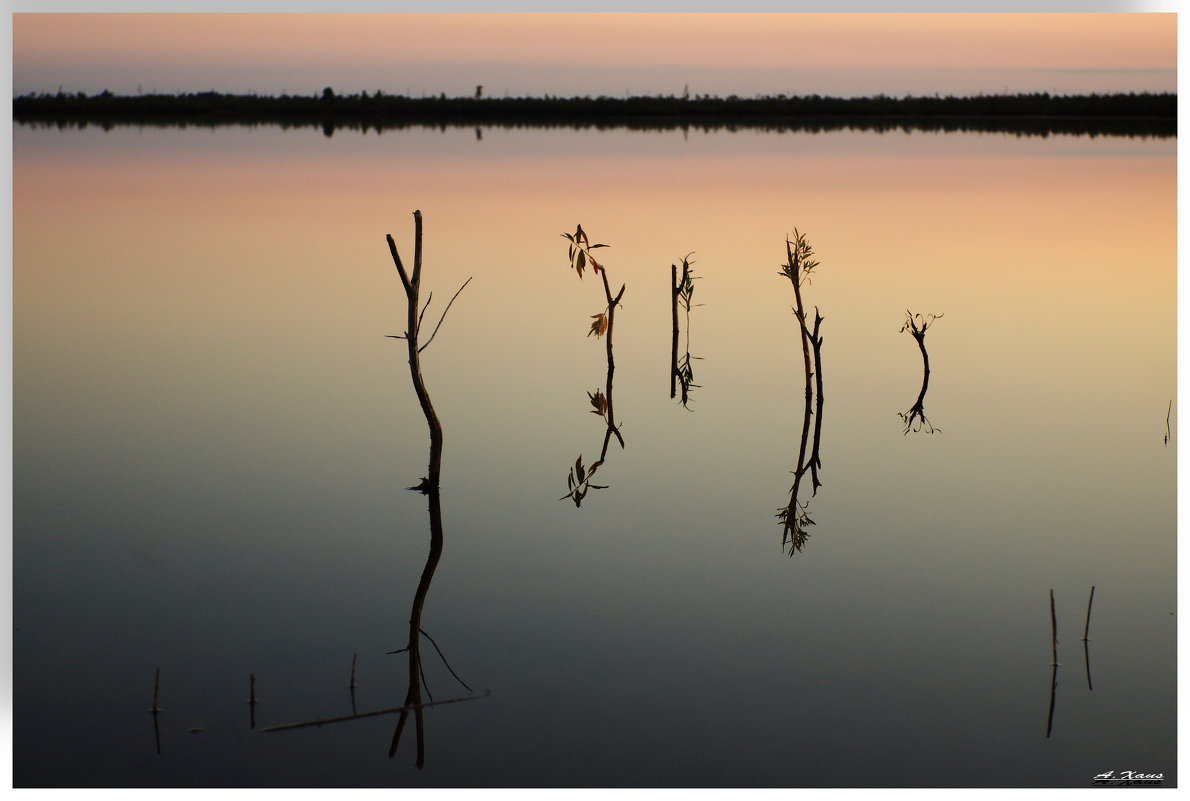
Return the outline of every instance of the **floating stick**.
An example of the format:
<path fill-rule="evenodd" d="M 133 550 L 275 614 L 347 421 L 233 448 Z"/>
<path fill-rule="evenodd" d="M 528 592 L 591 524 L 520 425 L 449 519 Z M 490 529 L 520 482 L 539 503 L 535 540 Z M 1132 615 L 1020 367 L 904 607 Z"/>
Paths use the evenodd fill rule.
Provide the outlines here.
<path fill-rule="evenodd" d="M 340 722 L 408 711 L 466 701 L 473 700 L 486 696 L 473 695 L 434 702 L 406 705 L 345 716 L 326 718 L 290 724 L 267 727 L 260 731 L 265 732 L 270 732 L 312 726 L 320 726 L 326 724 Z"/>
<path fill-rule="evenodd" d="M 1089 624 L 1095 586 L 1092 586 L 1089 599 L 1088 604 L 1085 628 L 1083 640 L 1085 643 L 1089 638 L 1088 636 L 1089 632 Z"/>

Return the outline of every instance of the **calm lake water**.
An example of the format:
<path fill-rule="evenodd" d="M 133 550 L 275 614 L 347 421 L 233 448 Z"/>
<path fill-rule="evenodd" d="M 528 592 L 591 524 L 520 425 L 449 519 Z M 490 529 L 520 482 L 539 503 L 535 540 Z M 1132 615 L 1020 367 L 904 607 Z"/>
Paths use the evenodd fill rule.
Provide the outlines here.
<path fill-rule="evenodd" d="M 1087 787 L 1104 771 L 1159 773 L 1176 785 L 1176 491 L 1176 410 L 1176 143 L 1173 139 L 921 133 L 640 132 L 461 128 L 364 134 L 268 128 L 53 130 L 14 129 L 13 777 L 17 786 L 462 786 Z M 405 299 L 384 238 L 389 232 L 412 263 L 414 208 L 424 212 L 427 327 L 466 278 L 472 277 L 421 360 L 446 435 L 440 497 L 444 547 L 421 611 L 423 676 L 434 701 L 473 699 L 423 709 L 424 766 L 418 769 L 413 717 L 390 759 L 396 713 L 277 732 L 267 727 L 399 707 L 407 692 L 409 619 L 431 542 L 427 496 L 405 490 L 426 474 L 429 440 L 405 359 Z M 807 235 L 820 262 L 803 298 L 822 313 L 821 488 L 800 490 L 813 524 L 803 550 L 788 554 L 779 522 L 798 464 L 806 381 L 791 284 L 779 272 L 794 228 Z M 627 285 L 615 319 L 614 436 L 582 507 L 561 498 L 574 460 L 597 461 L 608 430 L 589 399 L 608 382 L 604 341 L 586 334 L 605 302 L 599 278 L 570 270 L 564 238 L 579 222 L 597 243 L 614 292 Z M 670 266 L 692 251 L 697 281 L 687 335 L 695 378 L 687 409 L 671 396 Z M 931 368 L 923 426 L 903 423 L 922 387 L 922 354 L 903 326 L 907 312 L 940 315 L 925 337 Z M 1054 592 L 1060 668 L 1052 670 L 1050 590 Z M 1090 642 L 1081 642 L 1093 585 Z M 160 715 L 150 714 L 158 668 Z"/>

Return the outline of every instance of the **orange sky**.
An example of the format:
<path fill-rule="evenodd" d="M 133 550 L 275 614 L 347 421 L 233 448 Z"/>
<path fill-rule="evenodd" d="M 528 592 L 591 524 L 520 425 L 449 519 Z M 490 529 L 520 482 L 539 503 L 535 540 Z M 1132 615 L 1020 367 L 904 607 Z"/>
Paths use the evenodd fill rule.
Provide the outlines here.
<path fill-rule="evenodd" d="M 589 70 L 616 70 L 614 93 L 628 88 L 651 93 L 648 70 L 681 67 L 701 81 L 701 70 L 740 70 L 740 93 L 751 93 L 748 70 L 869 70 L 894 75 L 900 70 L 1085 70 L 1167 71 L 1171 86 L 1176 65 L 1176 14 L 864 14 L 590 13 L 312 14 L 39 14 L 13 14 L 13 75 L 15 92 L 79 86 L 96 76 L 109 75 L 109 82 L 165 83 L 161 90 L 205 88 L 246 90 L 227 82 L 248 81 L 261 90 L 274 90 L 269 81 L 359 81 L 358 87 L 376 87 L 379 76 L 394 86 L 404 80 L 415 93 L 453 89 L 458 65 L 497 64 L 512 70 L 552 65 Z M 509 89 L 526 80 L 533 93 L 531 76 L 508 77 Z M 474 88 L 476 69 L 471 66 L 464 81 Z M 625 76 L 640 79 L 638 87 L 621 86 Z M 602 91 L 576 85 L 575 93 Z M 666 75 L 665 87 L 677 80 Z"/>

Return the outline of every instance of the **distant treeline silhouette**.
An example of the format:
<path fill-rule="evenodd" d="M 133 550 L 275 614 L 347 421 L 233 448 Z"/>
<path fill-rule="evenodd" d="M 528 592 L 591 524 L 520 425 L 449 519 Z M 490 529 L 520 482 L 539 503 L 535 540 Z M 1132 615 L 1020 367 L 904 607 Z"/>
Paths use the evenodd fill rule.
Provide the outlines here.
<path fill-rule="evenodd" d="M 378 92 L 341 95 L 329 87 L 313 95 L 239 95 L 216 93 L 114 95 L 110 90 L 95 94 L 57 92 L 21 95 L 13 99 L 14 122 L 107 127 L 118 125 L 252 125 L 321 126 L 328 135 L 338 128 L 362 130 L 425 126 L 469 125 L 661 128 L 754 128 L 819 131 L 843 128 L 1013 132 L 1023 134 L 1067 133 L 1176 137 L 1176 94 L 1136 93 L 1075 95 L 1027 94 L 842 98 L 816 95 L 743 98 L 736 96 L 536 97 L 494 98 L 431 96 L 415 97 Z"/>

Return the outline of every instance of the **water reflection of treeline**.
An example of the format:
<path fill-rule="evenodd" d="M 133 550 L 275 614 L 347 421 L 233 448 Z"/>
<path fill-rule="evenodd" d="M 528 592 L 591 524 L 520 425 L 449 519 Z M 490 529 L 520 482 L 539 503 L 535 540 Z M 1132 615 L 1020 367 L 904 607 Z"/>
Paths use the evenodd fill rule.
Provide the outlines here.
<path fill-rule="evenodd" d="M 1071 134 L 1175 137 L 1177 94 L 1153 93 L 1054 95 L 1047 93 L 987 95 L 968 97 L 943 96 L 897 97 L 764 96 L 755 98 L 696 96 L 498 98 L 394 95 L 382 92 L 339 95 L 328 87 L 321 94 L 268 96 L 214 93 L 116 95 L 108 91 L 90 95 L 83 93 L 26 94 L 12 100 L 15 122 L 55 124 L 64 127 L 135 125 L 189 126 L 274 125 L 285 127 L 322 127 L 329 136 L 339 129 L 374 131 L 422 126 L 479 125 L 529 127 L 732 130 L 736 128 L 816 132 L 839 130 L 999 131 L 1024 135 Z"/>

